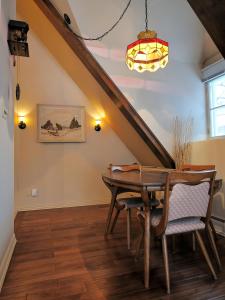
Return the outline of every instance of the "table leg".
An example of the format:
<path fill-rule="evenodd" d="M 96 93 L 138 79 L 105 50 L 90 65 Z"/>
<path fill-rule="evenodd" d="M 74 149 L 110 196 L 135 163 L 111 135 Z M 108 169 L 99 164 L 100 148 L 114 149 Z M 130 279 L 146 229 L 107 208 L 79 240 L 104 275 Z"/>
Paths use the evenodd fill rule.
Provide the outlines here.
<path fill-rule="evenodd" d="M 111 221 L 113 212 L 115 206 L 117 194 L 118 188 L 116 187 L 112 187 L 111 190 L 112 195 L 111 197 L 111 201 L 108 214 L 107 221 L 106 220 L 105 236 L 107 236 L 108 235 Z"/>
<path fill-rule="evenodd" d="M 150 272 L 150 237 L 151 239 L 150 232 L 150 208 L 149 203 L 148 192 L 147 191 L 143 191 L 142 194 L 142 198 L 145 203 L 145 210 L 144 208 L 145 214 L 145 228 L 144 247 L 144 278 L 145 288 L 149 288 Z"/>

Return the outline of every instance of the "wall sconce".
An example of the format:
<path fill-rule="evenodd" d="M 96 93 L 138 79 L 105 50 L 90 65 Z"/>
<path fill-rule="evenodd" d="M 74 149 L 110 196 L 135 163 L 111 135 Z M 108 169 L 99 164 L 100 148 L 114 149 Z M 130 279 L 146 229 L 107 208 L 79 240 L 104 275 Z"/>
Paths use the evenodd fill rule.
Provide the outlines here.
<path fill-rule="evenodd" d="M 26 127 L 26 121 L 25 123 L 26 119 L 25 116 L 18 116 L 18 123 L 19 121 L 18 126 L 20 129 L 25 129 Z"/>
<path fill-rule="evenodd" d="M 102 121 L 100 120 L 95 120 L 95 128 L 94 126 L 95 131 L 100 131 L 101 129 L 101 125 Z"/>

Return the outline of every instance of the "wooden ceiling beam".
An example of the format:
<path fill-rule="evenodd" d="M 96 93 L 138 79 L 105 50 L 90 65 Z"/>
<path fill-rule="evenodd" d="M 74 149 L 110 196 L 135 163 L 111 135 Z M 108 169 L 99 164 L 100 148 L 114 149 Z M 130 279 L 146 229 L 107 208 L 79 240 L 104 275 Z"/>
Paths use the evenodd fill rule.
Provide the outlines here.
<path fill-rule="evenodd" d="M 225 0 L 187 0 L 190 5 L 196 14 L 207 31 L 219 50 L 224 58 L 225 58 Z"/>

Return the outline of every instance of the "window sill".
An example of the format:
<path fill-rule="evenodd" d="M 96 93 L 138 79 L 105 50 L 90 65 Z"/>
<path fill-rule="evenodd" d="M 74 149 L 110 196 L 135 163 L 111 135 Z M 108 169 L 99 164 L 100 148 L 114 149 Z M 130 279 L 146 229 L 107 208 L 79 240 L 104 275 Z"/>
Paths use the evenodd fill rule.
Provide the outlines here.
<path fill-rule="evenodd" d="M 208 136 L 208 140 L 214 140 L 225 139 L 225 135 L 220 135 L 222 136 Z"/>

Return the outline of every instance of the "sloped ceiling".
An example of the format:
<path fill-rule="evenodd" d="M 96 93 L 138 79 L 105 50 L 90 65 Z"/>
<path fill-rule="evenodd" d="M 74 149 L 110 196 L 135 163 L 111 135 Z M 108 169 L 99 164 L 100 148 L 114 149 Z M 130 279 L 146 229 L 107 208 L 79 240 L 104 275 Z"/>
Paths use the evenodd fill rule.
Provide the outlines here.
<path fill-rule="evenodd" d="M 170 42 L 170 63 L 167 69 L 153 74 L 144 74 L 130 73 L 124 63 L 124 56 L 126 45 L 134 40 L 138 32 L 144 29 L 144 1 L 132 1 L 132 4 L 124 18 L 119 25 L 120 26 L 101 42 L 87 42 L 87 45 L 99 62 L 111 76 L 145 121 L 170 152 L 172 152 L 172 123 L 173 119 L 176 115 L 183 117 L 190 114 L 197 118 L 203 119 L 204 111 L 204 91 L 197 79 L 198 74 L 203 57 L 207 57 L 204 45 L 206 33 L 203 27 L 186 0 L 172 0 L 166 2 L 162 0 L 153 0 L 148 2 L 150 3 L 150 15 L 149 20 L 150 28 L 157 30 L 160 37 Z M 73 30 L 78 31 L 76 21 L 79 25 L 79 28 L 82 34 L 88 36 L 95 36 L 109 28 L 115 21 L 120 14 L 127 2 L 121 1 L 112 1 L 106 2 L 102 0 L 89 1 L 87 0 L 68 0 L 66 1 L 52 0 L 52 3 L 60 10 L 62 15 L 65 12 L 69 14 L 72 21 Z M 194 128 L 194 134 L 197 138 L 202 135 L 205 130 L 204 121 Z M 197 108 L 195 106 L 198 100 Z"/>
<path fill-rule="evenodd" d="M 110 25 L 111 17 L 113 22 L 115 16 L 109 16 L 107 12 L 103 15 L 101 15 L 101 21 L 94 26 L 94 33 L 93 28 L 89 26 L 91 22 L 95 23 L 95 15 L 99 10 L 99 8 L 103 6 L 101 0 L 97 0 L 90 2 L 78 0 L 66 0 L 62 1 L 56 0 L 52 0 L 53 5 L 56 7 L 59 12 L 66 12 L 70 16 L 71 20 L 71 27 L 73 31 L 80 33 L 80 29 L 76 21 L 79 20 L 79 24 L 82 28 L 83 33 L 86 34 L 92 35 L 102 32 L 105 26 Z M 196 60 L 197 60 L 204 66 L 206 62 L 214 57 L 217 59 L 222 58 L 222 56 L 215 43 L 206 30 L 203 30 L 203 45 L 201 53 L 195 52 L 195 56 L 196 55 L 199 55 L 199 58 L 196 56 Z M 102 48 L 104 45 L 104 43 L 94 42 L 86 42 L 89 49 L 94 51 L 105 52 Z M 109 11 L 113 10 L 119 15 L 120 11 L 118 10 L 123 9 L 124 3 L 122 2 L 118 4 L 108 2 L 107 6 Z M 149 9 L 150 17 L 149 17 L 151 25 L 154 20 L 154 16 L 155 15 L 151 14 L 153 7 L 155 10 L 155 6 L 163 4 L 162 2 L 155 3 L 155 1 L 149 1 L 150 11 Z M 142 22 L 136 30 L 137 32 L 142 30 L 143 24 L 142 16 L 139 16 L 142 9 L 143 3 L 139 1 L 139 10 L 137 11 L 136 18 Z M 128 28 L 129 31 L 130 22 L 128 21 L 128 17 L 125 16 L 121 27 Z M 87 13 L 87 11 L 92 11 L 92 14 L 88 15 L 88 21 L 84 23 L 83 18 Z M 189 2 L 194 10 L 195 11 L 194 7 L 198 1 L 189 1 Z M 119 41 L 119 36 L 117 33 L 117 46 L 121 45 L 121 41 Z M 109 39 L 115 43 L 115 38 Z M 171 38 L 171 34 L 168 37 L 169 41 Z M 124 53 L 116 53 L 118 54 L 124 55 Z M 176 51 L 181 53 L 184 51 Z M 77 20 L 73 17 L 76 16 Z M 198 16 L 197 10 L 196 15 Z M 203 2 L 205 6 L 205 2 L 203 1 Z M 213 5 L 215 5 L 213 0 Z M 131 6 L 131 10 L 133 9 Z M 211 18 L 211 12 L 210 15 Z M 161 27 L 160 30 L 161 33 Z"/>
<path fill-rule="evenodd" d="M 204 31 L 199 21 L 188 4 L 186 0 L 149 0 L 149 28 L 156 30 L 159 37 L 170 42 L 170 59 L 185 62 L 183 63 L 192 62 L 197 63 L 201 61 L 203 36 Z M 89 36 L 94 37 L 107 30 L 118 18 L 129 0 L 110 1 L 100 0 L 67 0 L 67 2 L 81 32 L 85 37 Z M 104 47 L 106 51 L 111 49 L 120 50 L 123 58 L 125 54 L 126 46 L 137 38 L 137 34 L 145 29 L 145 13 L 144 0 L 133 0 L 124 17 L 116 28 L 100 42 L 87 42 L 88 47 Z M 60 5 L 60 0 L 53 0 L 52 3 Z M 189 47 L 188 40 L 196 46 L 194 47 Z"/>
<path fill-rule="evenodd" d="M 222 56 L 217 47 L 210 36 L 207 31 L 205 31 L 204 40 L 204 44 L 202 56 L 202 67 L 206 67 L 209 63 L 212 63 L 221 59 L 222 59 Z"/>
<path fill-rule="evenodd" d="M 100 105 L 105 111 L 106 115 L 106 120 L 125 144 L 139 161 L 144 164 L 160 166 L 162 164 L 155 154 L 150 149 L 138 133 L 126 119 L 119 109 L 113 104 L 111 99 L 107 95 L 99 84 L 95 80 L 73 51 L 68 45 L 63 38 L 52 25 L 35 3 L 35 1 L 17 0 L 17 10 L 21 17 L 30 24 L 31 29 L 35 32 L 52 54 L 68 73 L 75 82 L 81 89 L 96 107 Z M 173 166 L 173 161 L 168 155 L 169 163 L 165 163 L 165 166 Z"/>
<path fill-rule="evenodd" d="M 216 50 L 217 48 L 225 59 L 225 38 L 224 40 L 225 26 L 224 18 L 225 14 L 225 0 L 187 0 L 190 5 L 207 31 L 209 35 L 215 44 L 215 46 L 212 42 L 207 35 L 206 41 L 206 47 L 209 46 L 208 51 L 208 55 L 215 55 Z"/>
<path fill-rule="evenodd" d="M 101 14 L 101 19 L 97 24 L 95 19 L 98 14 L 99 10 L 102 6 L 102 1 L 98 0 L 92 1 L 93 2 L 82 0 L 63 0 L 65 1 L 52 0 L 53 5 L 62 13 L 65 12 L 71 17 L 71 27 L 73 31 L 81 33 L 79 26 L 82 28 L 82 32 L 87 35 L 94 35 L 104 31 L 105 27 L 115 20 L 116 16 L 109 16 L 106 14 Z M 222 57 L 215 43 L 212 39 L 207 31 L 203 28 L 203 43 L 201 46 L 201 40 L 197 48 L 193 49 L 195 53 L 195 59 L 204 66 L 205 62 L 214 57 Z M 126 35 L 129 36 L 134 35 L 139 31 L 143 30 L 144 23 L 143 20 L 144 17 L 143 12 L 143 1 L 139 1 L 138 6 L 132 3 L 132 7 L 130 7 L 128 12 L 133 18 L 135 9 L 135 23 L 138 19 L 140 23 L 137 28 L 132 24 L 135 29 L 134 31 L 129 28 L 131 24 L 129 16 L 125 16 L 121 26 L 119 24 L 119 30 L 123 30 L 123 26 L 127 31 Z M 157 6 L 159 7 L 166 4 L 165 2 L 152 0 L 154 1 L 149 1 L 149 15 L 150 13 L 149 23 L 153 28 L 156 23 L 154 12 Z M 119 14 L 125 5 L 123 1 L 121 3 L 117 2 L 116 4 L 112 2 L 107 3 L 107 11 L 115 11 L 115 14 Z M 89 49 L 100 53 L 104 51 L 103 47 L 105 43 L 93 42 L 86 42 Z M 162 24 L 163 17 L 159 20 L 162 25 L 157 24 L 156 29 L 161 31 L 159 32 L 163 34 L 163 22 Z M 168 35 L 168 39 L 172 44 L 171 33 L 174 35 L 173 28 Z M 86 15 L 90 10 L 93 14 L 88 15 L 88 21 L 85 17 L 85 23 L 82 16 Z M 177 48 L 175 58 L 177 59 L 177 53 L 184 53 Z M 121 40 L 118 43 L 119 37 L 117 33 L 117 46 L 121 44 Z M 91 21 L 95 24 L 93 29 L 90 25 Z M 196 4 L 199 1 L 193 1 L 192 6 Z M 124 56 L 124 52 L 116 54 Z M 204 4 L 205 2 L 200 0 L 199 2 Z M 174 36 L 175 39 L 179 38 L 178 36 Z M 177 30 L 175 30 L 175 35 L 177 35 Z M 130 43 L 129 39 L 125 42 Z M 190 57 L 190 51 L 187 57 Z M 190 9 L 186 9 L 188 13 Z M 79 27 L 77 21 L 78 19 Z"/>

